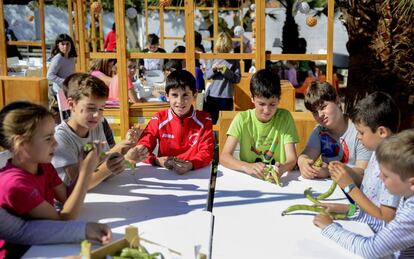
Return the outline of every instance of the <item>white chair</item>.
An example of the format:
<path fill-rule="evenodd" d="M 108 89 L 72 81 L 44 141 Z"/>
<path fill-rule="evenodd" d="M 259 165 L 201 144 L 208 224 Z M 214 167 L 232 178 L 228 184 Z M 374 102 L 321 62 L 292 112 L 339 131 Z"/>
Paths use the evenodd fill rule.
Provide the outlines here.
<path fill-rule="evenodd" d="M 11 153 L 8 150 L 0 152 L 0 168 L 3 168 L 6 164 L 8 159 L 11 158 Z"/>
<path fill-rule="evenodd" d="M 66 97 L 64 92 L 63 89 L 59 89 L 59 90 L 56 97 L 57 99 L 59 111 L 61 121 L 63 121 L 67 120 L 70 116 L 70 108 L 68 105 Z"/>

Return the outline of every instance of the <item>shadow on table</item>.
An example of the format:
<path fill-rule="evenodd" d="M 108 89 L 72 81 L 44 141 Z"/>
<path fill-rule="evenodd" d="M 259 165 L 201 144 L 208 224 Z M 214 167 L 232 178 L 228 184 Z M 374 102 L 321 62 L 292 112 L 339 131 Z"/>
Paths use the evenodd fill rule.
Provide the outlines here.
<path fill-rule="evenodd" d="M 133 174 L 127 170 L 120 175 L 113 177 L 102 183 L 91 191 L 87 196 L 91 196 L 90 201 L 86 202 L 82 210 L 82 218 L 94 221 L 110 222 L 112 227 L 154 219 L 185 214 L 195 210 L 202 210 L 206 208 L 209 178 L 208 171 L 198 170 L 190 172 L 185 175 L 177 175 L 176 173 L 160 168 L 155 168 L 151 166 L 140 166 L 138 171 Z M 92 198 L 95 193 L 99 198 Z"/>

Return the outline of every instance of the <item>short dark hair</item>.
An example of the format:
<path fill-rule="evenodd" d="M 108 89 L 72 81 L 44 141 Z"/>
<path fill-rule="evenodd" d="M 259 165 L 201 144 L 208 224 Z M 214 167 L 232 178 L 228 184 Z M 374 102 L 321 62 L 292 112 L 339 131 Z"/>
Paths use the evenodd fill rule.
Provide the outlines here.
<path fill-rule="evenodd" d="M 304 98 L 304 102 L 305 106 L 308 110 L 312 112 L 316 112 L 322 105 L 325 101 L 333 102 L 337 101 L 339 97 L 335 89 L 332 85 L 327 82 L 323 82 L 315 81 L 316 82 L 312 82 L 307 91 Z"/>
<path fill-rule="evenodd" d="M 398 107 L 394 101 L 391 96 L 383 92 L 374 92 L 358 102 L 353 111 L 351 116 L 354 123 L 361 123 L 370 128 L 373 133 L 381 126 L 389 128 L 393 133 L 397 133 L 400 122 L 400 111 Z"/>
<path fill-rule="evenodd" d="M 403 181 L 411 177 L 414 177 L 414 132 L 413 128 L 408 130 L 405 130 L 397 134 L 391 136 L 383 140 L 377 148 L 376 151 L 376 155 L 378 162 L 394 173 L 398 174 Z"/>
<path fill-rule="evenodd" d="M 186 50 L 185 46 L 179 45 L 180 46 L 176 46 L 173 50 L 172 53 L 185 53 L 186 51 Z"/>
<path fill-rule="evenodd" d="M 172 72 L 172 71 L 177 70 L 182 70 L 183 66 L 182 65 L 182 60 L 176 59 L 170 59 L 164 66 L 164 70 Z"/>
<path fill-rule="evenodd" d="M 187 85 L 188 86 L 194 95 L 197 92 L 196 87 L 196 81 L 194 77 L 189 71 L 183 70 L 175 70 L 168 75 L 166 81 L 166 85 L 165 90 L 168 96 L 170 89 L 174 89 L 179 88 L 185 89 Z"/>
<path fill-rule="evenodd" d="M 83 73 L 74 73 L 65 79 L 63 83 L 63 89 L 66 97 L 73 99 L 76 103 L 83 97 L 94 97 L 103 99 L 107 99 L 109 95 L 109 89 L 107 85 L 100 79 L 96 77 L 89 74 Z"/>
<path fill-rule="evenodd" d="M 280 98 L 281 94 L 281 89 L 280 80 L 278 76 L 265 69 L 261 69 L 254 73 L 250 81 L 250 92 L 253 97 L 263 97 L 268 98 L 275 97 Z"/>
<path fill-rule="evenodd" d="M 51 55 L 52 57 L 60 53 L 59 47 L 58 45 L 60 42 L 67 41 L 69 42 L 71 46 L 68 55 L 69 58 L 73 57 L 77 57 L 76 48 L 76 47 L 72 39 L 69 35 L 65 34 L 59 34 L 55 41 L 55 44 L 52 50 Z"/>
<path fill-rule="evenodd" d="M 153 34 L 149 34 L 147 38 L 147 43 L 150 45 L 158 45 L 159 43 L 159 38 L 156 34 L 152 33 Z"/>

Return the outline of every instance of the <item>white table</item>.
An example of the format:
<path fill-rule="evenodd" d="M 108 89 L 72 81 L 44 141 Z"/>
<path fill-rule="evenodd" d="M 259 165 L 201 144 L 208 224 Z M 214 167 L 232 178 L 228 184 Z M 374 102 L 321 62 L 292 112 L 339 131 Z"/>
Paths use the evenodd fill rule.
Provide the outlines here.
<path fill-rule="evenodd" d="M 299 212 L 295 215 L 281 216 L 281 211 L 294 204 L 312 204 L 302 195 L 305 189 L 312 186 L 316 192 L 325 192 L 331 184 L 331 180 L 306 180 L 301 177 L 299 172 L 292 172 L 282 178 L 284 186 L 280 187 L 238 172 L 220 166 L 216 182 L 216 188 L 213 211 L 215 217 L 212 250 L 212 258 L 216 259 L 239 258 L 333 258 L 337 259 L 344 258 L 359 258 L 320 234 L 320 229 L 314 226 L 312 222 L 314 213 Z M 354 230 L 362 234 L 371 235 L 372 231 L 368 226 L 355 222 L 341 221 L 346 228 Z M 344 195 L 338 187 L 329 200 L 339 202 L 346 202 Z"/>
<path fill-rule="evenodd" d="M 127 171 L 102 183 L 86 195 L 85 203 L 80 214 L 80 219 L 110 224 L 114 235 L 114 240 L 122 238 L 126 226 L 131 225 L 138 226 L 140 234 L 145 238 L 183 253 L 183 258 L 194 258 L 194 245 L 201 245 L 201 251 L 207 255 L 210 250 L 210 242 L 212 227 L 212 214 L 205 211 L 207 199 L 210 174 L 210 167 L 192 171 L 182 176 L 168 170 L 141 164 L 134 175 Z M 63 245 L 43 246 L 34 246 L 25 254 L 24 258 L 55 257 L 79 254 L 79 244 L 67 244 Z"/>

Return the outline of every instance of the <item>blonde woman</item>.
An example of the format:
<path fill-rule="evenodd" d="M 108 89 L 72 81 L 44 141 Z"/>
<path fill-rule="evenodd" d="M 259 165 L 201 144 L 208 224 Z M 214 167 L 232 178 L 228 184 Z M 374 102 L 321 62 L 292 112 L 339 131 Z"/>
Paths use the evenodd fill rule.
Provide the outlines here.
<path fill-rule="evenodd" d="M 233 84 L 240 82 L 241 75 L 240 68 L 240 64 L 238 60 L 213 59 L 209 63 L 206 69 L 205 76 L 206 80 L 213 80 L 208 88 L 206 102 L 204 106 L 204 110 L 210 113 L 214 124 L 218 121 L 218 115 L 220 110 L 233 110 L 233 94 L 234 96 Z M 216 53 L 228 53 L 232 51 L 232 39 L 227 33 L 223 32 L 218 35 L 217 41 L 214 48 Z"/>

